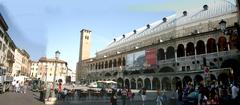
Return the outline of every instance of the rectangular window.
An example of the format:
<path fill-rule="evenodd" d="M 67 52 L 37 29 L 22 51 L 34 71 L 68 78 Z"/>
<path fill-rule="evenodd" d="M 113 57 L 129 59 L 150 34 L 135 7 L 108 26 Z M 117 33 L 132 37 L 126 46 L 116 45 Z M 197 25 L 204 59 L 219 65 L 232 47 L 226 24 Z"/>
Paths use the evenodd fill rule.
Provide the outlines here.
<path fill-rule="evenodd" d="M 190 71 L 191 70 L 189 65 L 188 67 L 187 65 L 187 71 Z"/>
<path fill-rule="evenodd" d="M 6 45 L 4 44 L 3 44 L 3 51 L 4 53 L 6 49 Z"/>
<path fill-rule="evenodd" d="M 185 71 L 185 66 L 182 66 L 182 71 Z"/>
<path fill-rule="evenodd" d="M 0 37 L 3 38 L 3 34 L 0 30 Z"/>

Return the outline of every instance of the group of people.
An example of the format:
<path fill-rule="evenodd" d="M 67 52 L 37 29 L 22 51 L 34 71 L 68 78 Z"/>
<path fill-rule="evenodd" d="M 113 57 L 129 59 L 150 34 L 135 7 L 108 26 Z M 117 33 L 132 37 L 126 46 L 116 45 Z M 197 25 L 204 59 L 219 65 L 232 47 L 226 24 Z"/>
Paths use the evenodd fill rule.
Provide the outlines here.
<path fill-rule="evenodd" d="M 20 81 L 22 82 L 14 80 L 12 82 L 12 87 L 11 88 L 12 92 L 21 93 L 26 93 L 28 84 L 27 82 Z"/>
<path fill-rule="evenodd" d="M 130 88 L 123 87 L 125 88 L 118 90 L 118 91 L 114 89 L 112 90 L 112 94 L 110 100 L 110 104 L 113 105 L 117 105 L 117 97 L 120 96 L 122 101 L 123 105 L 131 105 L 133 99 L 135 94 L 132 92 Z"/>
<path fill-rule="evenodd" d="M 200 82 L 197 86 L 193 86 L 193 85 L 190 81 L 183 89 L 180 87 L 178 87 L 176 92 L 177 94 L 177 105 L 187 104 L 191 104 L 192 103 L 188 103 L 189 95 L 194 95 L 190 93 L 198 93 L 197 96 L 199 96 L 195 99 L 194 104 L 200 105 L 204 105 L 221 104 L 240 104 L 240 97 L 239 86 L 235 83 L 234 82 L 229 86 L 221 84 L 218 85 L 216 82 L 213 82 L 209 85 L 207 85 L 202 82 Z M 183 100 L 184 97 L 187 100 Z"/>

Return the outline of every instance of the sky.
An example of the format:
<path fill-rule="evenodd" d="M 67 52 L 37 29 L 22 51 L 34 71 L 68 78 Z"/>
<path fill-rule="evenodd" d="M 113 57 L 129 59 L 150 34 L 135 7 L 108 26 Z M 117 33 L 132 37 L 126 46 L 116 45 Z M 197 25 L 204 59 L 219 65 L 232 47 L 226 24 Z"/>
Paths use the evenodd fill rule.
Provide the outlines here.
<path fill-rule="evenodd" d="M 60 59 L 67 61 L 69 69 L 75 70 L 79 57 L 80 35 L 81 29 L 88 29 L 92 31 L 91 38 L 91 57 L 94 57 L 96 52 L 105 47 L 115 38 L 120 36 L 133 30 L 162 19 L 164 17 L 172 15 L 178 11 L 190 10 L 193 8 L 202 8 L 202 6 L 208 2 L 217 2 L 221 0 L 0 0 L 0 11 L 3 15 L 9 27 L 8 33 L 14 41 L 17 47 L 24 49 L 30 54 L 32 60 L 37 60 L 41 57 L 45 56 L 53 59 L 55 51 L 59 50 L 61 52 Z M 230 2 L 234 2 L 234 0 L 229 0 Z"/>

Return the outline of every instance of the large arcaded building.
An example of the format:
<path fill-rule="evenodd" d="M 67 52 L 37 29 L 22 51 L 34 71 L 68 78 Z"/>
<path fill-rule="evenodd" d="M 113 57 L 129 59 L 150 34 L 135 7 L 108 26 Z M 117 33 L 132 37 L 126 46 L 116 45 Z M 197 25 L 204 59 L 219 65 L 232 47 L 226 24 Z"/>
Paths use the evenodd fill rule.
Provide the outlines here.
<path fill-rule="evenodd" d="M 185 86 L 186 83 L 191 82 L 196 84 L 203 80 L 211 81 L 212 80 L 217 80 L 221 83 L 228 83 L 234 79 L 238 79 L 240 75 L 240 70 L 239 52 L 236 48 L 236 42 L 239 41 L 239 30 L 238 21 L 239 19 L 237 7 L 233 4 L 226 1 L 220 0 L 214 3 L 207 4 L 196 9 L 183 11 L 172 16 L 166 17 L 161 20 L 125 34 L 118 38 L 114 38 L 111 44 L 110 44 L 102 50 L 98 52 L 94 58 L 84 59 L 80 60 L 81 64 L 78 67 L 78 71 L 84 71 L 86 76 L 82 78 L 78 78 L 79 80 L 83 79 L 89 82 L 101 80 L 112 80 L 117 81 L 119 87 L 128 86 L 133 89 L 140 88 L 144 86 L 148 89 L 155 89 L 159 88 L 163 90 L 171 90 L 175 89 L 177 85 Z M 226 29 L 222 31 L 219 22 L 226 22 Z"/>

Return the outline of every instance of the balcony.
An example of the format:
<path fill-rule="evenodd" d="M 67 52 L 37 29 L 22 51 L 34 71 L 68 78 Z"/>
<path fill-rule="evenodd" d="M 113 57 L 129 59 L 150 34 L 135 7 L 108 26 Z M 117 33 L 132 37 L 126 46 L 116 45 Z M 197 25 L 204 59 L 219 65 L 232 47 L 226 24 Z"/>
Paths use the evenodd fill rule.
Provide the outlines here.
<path fill-rule="evenodd" d="M 93 69 L 88 71 L 89 73 L 100 72 L 108 72 L 121 71 L 125 69 L 125 67 L 121 66 L 123 67 L 114 67 L 110 68 L 98 69 Z"/>

